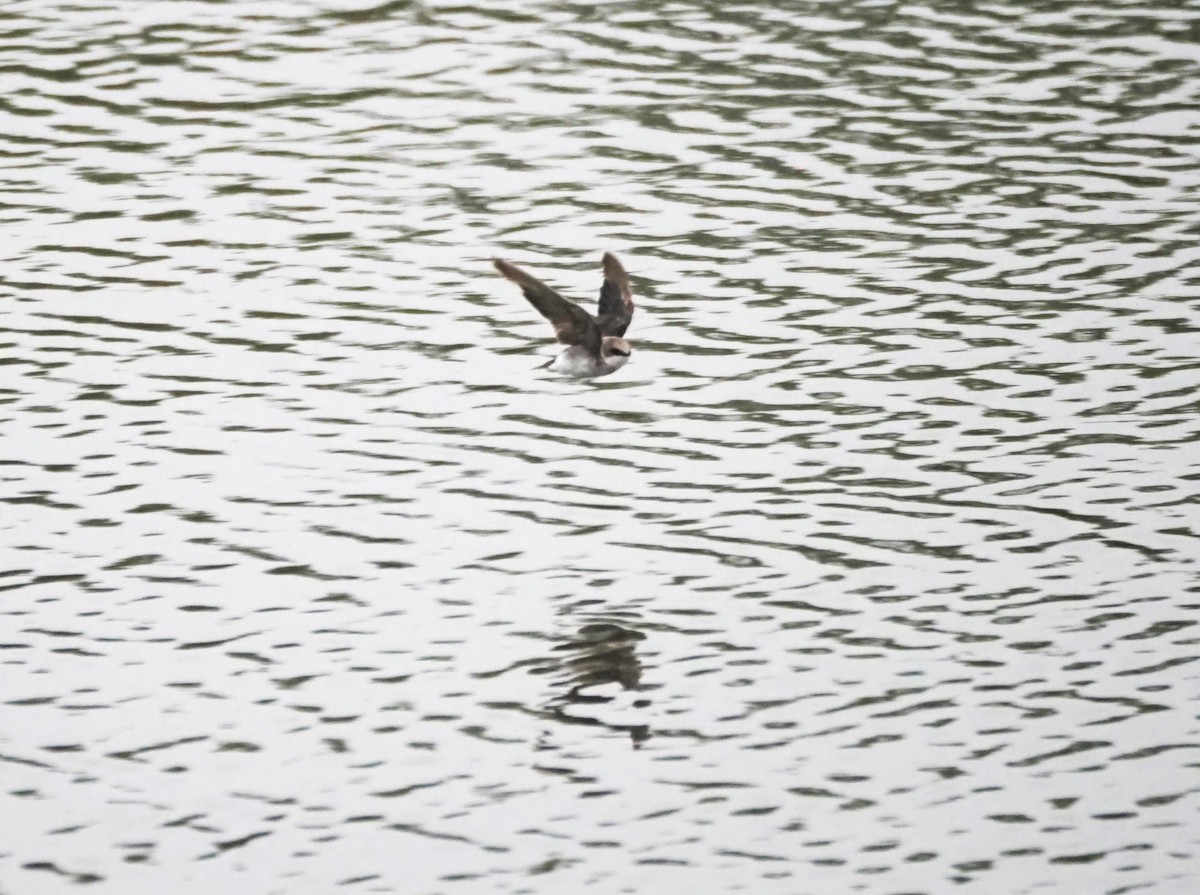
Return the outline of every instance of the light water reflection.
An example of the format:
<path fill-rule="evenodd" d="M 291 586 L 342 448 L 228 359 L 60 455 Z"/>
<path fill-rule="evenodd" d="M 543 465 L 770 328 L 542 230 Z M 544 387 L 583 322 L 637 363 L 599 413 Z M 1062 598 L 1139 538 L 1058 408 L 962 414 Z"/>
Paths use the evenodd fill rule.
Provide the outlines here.
<path fill-rule="evenodd" d="M 1196 886 L 1196 698 L 1197 260 L 1197 12 L 1170 3 L 946 7 L 864 3 L 720 4 L 156 3 L 9 3 L 0 15 L 7 83 L 0 140 L 8 253 L 3 288 L 2 637 L 0 890 L 208 893 L 222 884 L 259 892 L 821 892 L 1190 892 Z M 620 252 L 639 293 L 634 360 L 614 376 L 581 384 L 535 370 L 553 351 L 545 325 L 489 267 L 494 254 L 553 273 L 555 286 L 591 303 L 601 251 Z"/>

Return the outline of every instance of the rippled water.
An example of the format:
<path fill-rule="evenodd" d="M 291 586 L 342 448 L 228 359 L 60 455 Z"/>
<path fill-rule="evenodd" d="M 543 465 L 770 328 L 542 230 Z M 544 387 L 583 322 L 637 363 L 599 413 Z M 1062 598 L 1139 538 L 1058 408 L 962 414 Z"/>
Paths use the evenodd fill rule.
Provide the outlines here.
<path fill-rule="evenodd" d="M 4 235 L 1 402 L 0 893 L 159 892 L 646 893 L 1191 893 L 1200 885 L 1197 482 L 1200 478 L 1200 7 L 1175 3 L 576 3 L 23 2 L 0 8 L 0 178 Z M 591 304 L 604 249 L 621 254 L 638 292 L 632 363 L 600 381 L 565 381 L 535 368 L 555 351 L 549 327 L 488 264 L 499 254 Z"/>

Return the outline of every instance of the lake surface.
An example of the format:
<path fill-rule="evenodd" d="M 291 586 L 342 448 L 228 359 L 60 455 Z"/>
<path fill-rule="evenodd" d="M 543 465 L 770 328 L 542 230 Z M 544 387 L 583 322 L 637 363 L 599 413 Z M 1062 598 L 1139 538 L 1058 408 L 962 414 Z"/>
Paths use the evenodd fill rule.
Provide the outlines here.
<path fill-rule="evenodd" d="M 6 262 L 0 272 L 0 895 L 280 893 L 752 893 L 756 895 L 1197 892 L 1200 874 L 1200 6 L 1176 3 L 607 2 L 23 2 L 0 8 L 0 185 Z M 632 362 L 609 378 L 572 382 L 536 368 L 556 351 L 551 328 L 489 264 L 503 256 L 592 307 L 605 249 L 622 257 L 636 288 Z"/>

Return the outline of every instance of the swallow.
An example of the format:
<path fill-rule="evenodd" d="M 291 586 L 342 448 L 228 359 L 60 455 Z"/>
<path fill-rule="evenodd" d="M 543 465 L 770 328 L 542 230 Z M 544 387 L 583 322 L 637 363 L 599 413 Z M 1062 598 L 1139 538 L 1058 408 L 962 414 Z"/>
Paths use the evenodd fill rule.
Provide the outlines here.
<path fill-rule="evenodd" d="M 568 300 L 539 280 L 513 265 L 499 259 L 493 259 L 493 264 L 502 275 L 519 286 L 529 303 L 553 325 L 558 341 L 569 346 L 544 366 L 552 371 L 576 378 L 598 377 L 614 372 L 627 362 L 631 353 L 631 345 L 623 336 L 631 321 L 635 308 L 627 273 L 614 255 L 606 252 L 603 256 L 604 280 L 595 317 L 578 304 Z"/>

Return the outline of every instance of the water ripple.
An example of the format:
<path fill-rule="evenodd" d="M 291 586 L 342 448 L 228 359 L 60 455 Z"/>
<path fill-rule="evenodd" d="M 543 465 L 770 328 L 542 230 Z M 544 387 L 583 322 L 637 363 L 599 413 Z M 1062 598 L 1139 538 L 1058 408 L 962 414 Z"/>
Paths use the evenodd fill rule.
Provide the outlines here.
<path fill-rule="evenodd" d="M 1194 889 L 1194 705 L 1198 369 L 1197 11 L 1169 3 L 951 7 L 806 2 L 766 8 L 707 2 L 501 5 L 285 0 L 124 5 L 95 0 L 64 6 L 11 2 L 0 19 L 2 217 L 9 231 L 0 384 L 4 636 L 5 877 L 23 891 L 136 891 L 147 871 L 182 894 L 225 884 L 266 892 L 343 887 L 380 892 L 629 890 L 942 892 L 945 888 L 1175 892 Z M 621 254 L 638 292 L 633 361 L 612 378 L 570 383 L 535 369 L 553 349 L 548 326 L 489 267 L 496 254 L 527 266 L 571 296 L 592 301 L 603 249 Z"/>

